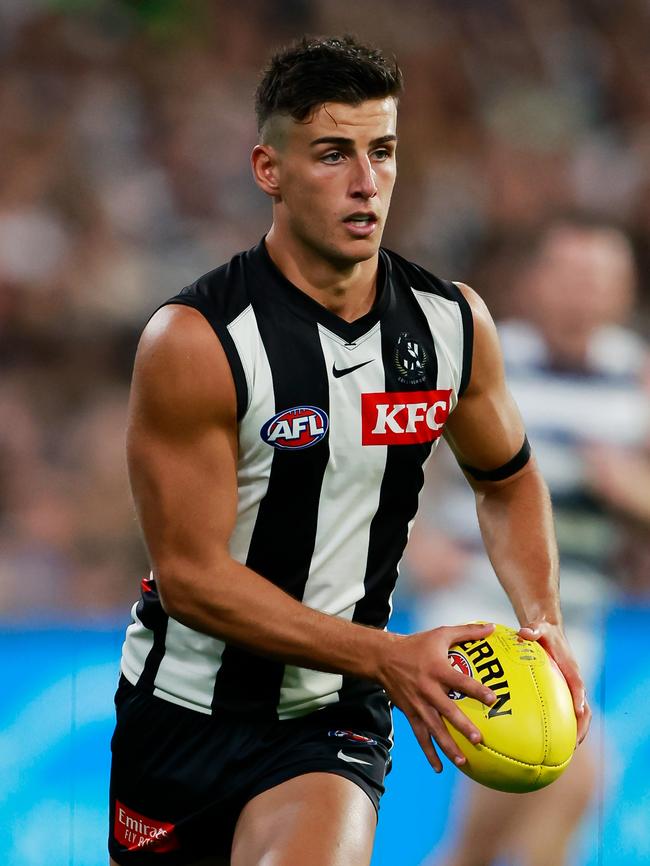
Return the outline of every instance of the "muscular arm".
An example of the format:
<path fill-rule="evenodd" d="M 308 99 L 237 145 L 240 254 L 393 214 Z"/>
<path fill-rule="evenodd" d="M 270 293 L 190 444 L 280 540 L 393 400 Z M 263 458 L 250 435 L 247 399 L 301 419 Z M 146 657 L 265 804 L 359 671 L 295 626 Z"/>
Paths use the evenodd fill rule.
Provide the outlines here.
<path fill-rule="evenodd" d="M 452 643 L 486 636 L 492 627 L 476 626 L 447 627 L 404 638 L 312 610 L 230 556 L 229 543 L 237 513 L 237 428 L 235 388 L 225 354 L 211 327 L 197 311 L 179 305 L 161 309 L 149 322 L 138 348 L 132 385 L 127 442 L 129 473 L 136 506 L 162 604 L 169 615 L 193 629 L 292 664 L 365 678 L 380 683 L 411 721 L 422 747 L 436 770 L 441 765 L 430 739 L 433 735 L 450 758 L 461 764 L 464 759 L 441 722 L 441 713 L 469 738 L 476 741 L 480 733 L 446 694 L 454 687 L 488 703 L 494 699 L 488 688 L 461 675 L 447 664 L 447 649 Z"/>
<path fill-rule="evenodd" d="M 585 702 L 584 689 L 578 670 L 563 633 L 558 593 L 559 581 L 558 555 L 548 490 L 533 457 L 518 471 L 503 480 L 478 480 L 471 472 L 472 467 L 481 471 L 478 476 L 505 465 L 521 448 L 525 434 L 522 420 L 506 385 L 501 354 L 494 324 L 483 302 L 468 286 L 460 286 L 473 311 L 475 335 L 473 369 L 468 389 L 448 421 L 445 435 L 475 494 L 479 523 L 486 550 L 499 579 L 509 597 L 522 628 L 519 634 L 528 639 L 540 639 L 562 669 L 573 695 L 581 739 L 586 734 L 590 714 Z"/>

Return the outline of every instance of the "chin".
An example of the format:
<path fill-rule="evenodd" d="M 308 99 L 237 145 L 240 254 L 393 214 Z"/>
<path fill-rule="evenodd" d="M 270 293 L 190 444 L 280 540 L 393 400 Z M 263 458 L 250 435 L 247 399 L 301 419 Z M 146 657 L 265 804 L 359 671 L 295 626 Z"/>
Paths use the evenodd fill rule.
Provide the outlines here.
<path fill-rule="evenodd" d="M 365 239 L 356 239 L 339 245 L 337 251 L 341 260 L 354 264 L 360 263 L 368 260 L 377 255 L 380 245 L 380 239 L 370 238 Z"/>

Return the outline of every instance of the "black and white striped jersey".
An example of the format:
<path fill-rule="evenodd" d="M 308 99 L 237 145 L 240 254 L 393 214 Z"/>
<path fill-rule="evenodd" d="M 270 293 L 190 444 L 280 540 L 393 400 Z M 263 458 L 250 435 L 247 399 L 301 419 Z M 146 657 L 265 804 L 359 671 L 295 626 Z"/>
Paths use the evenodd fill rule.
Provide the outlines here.
<path fill-rule="evenodd" d="M 232 556 L 314 609 L 378 628 L 387 627 L 398 567 L 416 511 L 423 480 L 423 467 L 469 379 L 473 336 L 471 310 L 458 288 L 387 250 L 380 250 L 377 300 L 371 312 L 349 324 L 291 284 L 274 265 L 263 242 L 185 288 L 167 303 L 191 305 L 205 316 L 225 349 L 236 387 L 239 419 L 238 516 L 230 544 Z M 349 677 L 283 664 L 194 631 L 163 613 L 153 580 L 144 580 L 141 600 L 134 607 L 123 650 L 122 671 L 130 682 L 164 699 L 206 713 L 224 709 L 240 712 L 276 713 L 280 719 L 301 715 L 329 704 L 381 691 L 376 685 Z"/>

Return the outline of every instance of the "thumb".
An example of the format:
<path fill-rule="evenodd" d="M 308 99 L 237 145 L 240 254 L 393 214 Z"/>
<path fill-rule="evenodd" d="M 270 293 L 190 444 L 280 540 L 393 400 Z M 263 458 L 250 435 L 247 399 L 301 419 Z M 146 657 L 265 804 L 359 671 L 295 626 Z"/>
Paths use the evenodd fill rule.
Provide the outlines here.
<path fill-rule="evenodd" d="M 537 641 L 543 635 L 541 630 L 538 626 L 532 625 L 521 627 L 518 632 L 518 636 L 524 640 L 533 641 Z"/>

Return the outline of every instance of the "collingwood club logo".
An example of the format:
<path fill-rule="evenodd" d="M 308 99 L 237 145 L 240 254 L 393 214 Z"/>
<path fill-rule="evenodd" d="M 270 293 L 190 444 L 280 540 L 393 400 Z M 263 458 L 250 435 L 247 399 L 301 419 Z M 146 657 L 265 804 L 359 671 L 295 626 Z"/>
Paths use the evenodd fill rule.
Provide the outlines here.
<path fill-rule="evenodd" d="M 414 384 L 424 382 L 425 378 L 425 366 L 427 359 L 426 353 L 419 343 L 414 340 L 407 332 L 401 332 L 396 345 L 394 357 L 399 381 L 404 384 Z"/>

